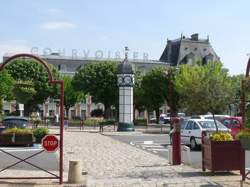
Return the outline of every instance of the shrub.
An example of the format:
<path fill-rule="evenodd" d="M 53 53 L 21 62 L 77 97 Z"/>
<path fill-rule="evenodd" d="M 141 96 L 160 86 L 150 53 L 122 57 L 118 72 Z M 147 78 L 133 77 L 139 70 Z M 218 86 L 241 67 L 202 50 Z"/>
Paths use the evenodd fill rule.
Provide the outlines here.
<path fill-rule="evenodd" d="M 103 118 L 89 118 L 85 120 L 84 123 L 85 126 L 95 126 L 99 125 L 100 122 L 103 121 Z"/>
<path fill-rule="evenodd" d="M 6 134 L 5 135 L 9 134 L 13 134 L 22 136 L 23 135 L 32 134 L 32 131 L 29 129 L 14 128 L 10 128 L 12 129 L 7 129 L 2 132 L 2 134 Z"/>
<path fill-rule="evenodd" d="M 47 128 L 43 128 L 45 127 L 41 128 L 37 128 L 33 130 L 33 133 L 36 140 L 36 143 L 41 143 L 42 138 L 49 133 L 49 129 Z"/>
<path fill-rule="evenodd" d="M 245 138 L 249 139 L 250 142 L 250 129 L 245 129 L 241 131 L 236 135 L 236 139 Z"/>
<path fill-rule="evenodd" d="M 30 129 L 12 128 L 10 129 L 4 130 L 0 136 L 0 144 L 5 146 L 6 145 L 33 145 L 34 139 L 34 137 L 32 131 Z"/>
<path fill-rule="evenodd" d="M 214 132 L 213 134 L 212 132 L 211 139 L 213 141 L 233 141 L 233 138 L 231 134 L 227 132 Z"/>
<path fill-rule="evenodd" d="M 114 125 L 116 122 L 116 120 L 112 119 L 108 119 L 104 120 L 99 122 L 99 123 L 101 126 Z"/>
<path fill-rule="evenodd" d="M 134 125 L 137 126 L 147 126 L 147 119 L 145 118 L 138 118 L 134 120 Z"/>

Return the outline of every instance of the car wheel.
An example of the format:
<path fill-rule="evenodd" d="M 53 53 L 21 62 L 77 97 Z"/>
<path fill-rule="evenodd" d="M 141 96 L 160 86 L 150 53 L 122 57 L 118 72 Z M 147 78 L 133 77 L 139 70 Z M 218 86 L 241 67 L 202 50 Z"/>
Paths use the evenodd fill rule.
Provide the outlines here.
<path fill-rule="evenodd" d="M 193 136 L 190 140 L 190 146 L 191 150 L 195 150 L 197 148 L 197 144 L 195 139 Z"/>

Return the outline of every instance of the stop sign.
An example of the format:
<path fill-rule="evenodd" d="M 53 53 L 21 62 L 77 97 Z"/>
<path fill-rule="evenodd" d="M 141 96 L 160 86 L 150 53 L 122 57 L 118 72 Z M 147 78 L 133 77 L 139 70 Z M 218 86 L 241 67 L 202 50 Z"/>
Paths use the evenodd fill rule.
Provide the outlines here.
<path fill-rule="evenodd" d="M 52 135 L 46 135 L 42 140 L 42 147 L 43 147 L 45 151 L 50 152 L 54 152 L 58 149 L 59 145 L 59 141 L 56 136 Z"/>

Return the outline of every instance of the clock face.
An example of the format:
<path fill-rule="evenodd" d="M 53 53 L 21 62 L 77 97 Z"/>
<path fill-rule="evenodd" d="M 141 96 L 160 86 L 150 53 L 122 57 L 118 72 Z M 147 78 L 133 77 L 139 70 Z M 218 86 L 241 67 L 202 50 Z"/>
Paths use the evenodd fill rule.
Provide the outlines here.
<path fill-rule="evenodd" d="M 124 80 L 126 84 L 129 84 L 133 81 L 132 80 L 130 76 L 126 76 L 124 79 Z"/>
<path fill-rule="evenodd" d="M 118 77 L 118 83 L 121 84 L 123 83 L 123 78 L 122 77 Z"/>

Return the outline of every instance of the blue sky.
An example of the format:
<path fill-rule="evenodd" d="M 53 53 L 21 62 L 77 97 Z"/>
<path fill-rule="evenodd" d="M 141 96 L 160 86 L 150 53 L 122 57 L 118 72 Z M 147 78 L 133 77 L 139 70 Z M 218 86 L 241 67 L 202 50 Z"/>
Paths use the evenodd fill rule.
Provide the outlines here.
<path fill-rule="evenodd" d="M 65 49 L 67 54 L 71 54 L 71 49 L 77 49 L 81 56 L 81 50 L 90 50 L 90 56 L 94 56 L 94 52 L 98 50 L 104 50 L 104 58 L 109 51 L 112 53 L 123 50 L 124 46 L 128 46 L 133 51 L 139 52 L 139 57 L 144 52 L 148 53 L 150 59 L 159 59 L 160 56 L 166 44 L 167 38 L 172 39 L 179 38 L 182 32 L 184 36 L 189 36 L 193 33 L 199 33 L 202 38 L 210 37 L 210 42 L 226 67 L 233 74 L 244 73 L 248 57 L 246 53 L 250 53 L 250 15 L 249 13 L 250 1 L 246 0 L 211 0 L 207 1 L 191 0 L 153 0 L 149 1 L 141 0 L 128 0 L 124 1 L 112 0 L 99 1 L 95 0 L 80 0 L 76 1 L 64 0 L 21 0 L 1 1 L 0 12 L 0 21 L 1 25 L 0 36 L 0 58 L 4 53 L 17 52 L 29 52 L 32 47 L 36 46 L 41 54 L 43 49 L 47 47 L 54 49 Z"/>

